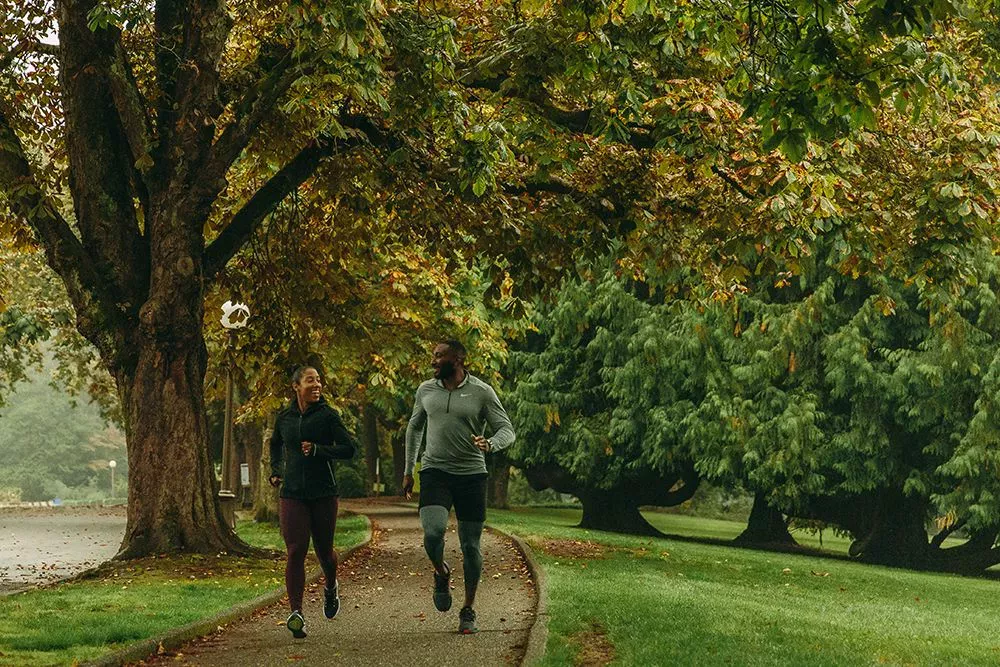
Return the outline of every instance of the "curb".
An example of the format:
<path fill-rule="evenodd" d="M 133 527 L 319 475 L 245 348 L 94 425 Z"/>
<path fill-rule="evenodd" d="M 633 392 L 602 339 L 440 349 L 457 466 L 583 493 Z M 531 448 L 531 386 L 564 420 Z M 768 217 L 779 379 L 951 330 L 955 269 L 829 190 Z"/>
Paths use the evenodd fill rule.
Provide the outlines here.
<path fill-rule="evenodd" d="M 164 651 L 178 648 L 192 639 L 215 632 L 219 627 L 247 617 L 258 610 L 276 604 L 285 594 L 284 586 L 224 611 L 211 618 L 200 620 L 171 630 L 162 635 L 129 645 L 90 662 L 82 663 L 86 667 L 117 667 L 142 660 L 157 653 L 162 645 Z M 368 535 L 366 540 L 337 555 L 344 561 L 359 550 L 370 545 L 373 537 L 373 526 L 370 518 L 366 517 L 368 524 Z M 306 577 L 306 585 L 314 583 L 322 577 L 322 570 L 318 568 Z"/>
<path fill-rule="evenodd" d="M 524 667 L 528 667 L 538 663 L 545 654 L 548 631 L 548 588 L 544 571 L 535 559 L 533 552 L 524 540 L 514 535 L 490 526 L 489 529 L 511 540 L 521 553 L 534 580 L 537 593 L 537 600 L 534 621 L 530 629 L 525 653 L 520 664 Z"/>
<path fill-rule="evenodd" d="M 487 523 L 486 529 L 503 536 L 511 541 L 522 555 L 534 580 L 537 593 L 537 600 L 535 610 L 534 620 L 530 629 L 525 653 L 520 663 L 521 667 L 530 667 L 539 662 L 545 653 L 548 634 L 548 588 L 544 571 L 535 558 L 532 550 L 525 541 L 515 535 L 499 529 Z M 411 505 L 397 502 L 393 504 L 413 509 Z"/>

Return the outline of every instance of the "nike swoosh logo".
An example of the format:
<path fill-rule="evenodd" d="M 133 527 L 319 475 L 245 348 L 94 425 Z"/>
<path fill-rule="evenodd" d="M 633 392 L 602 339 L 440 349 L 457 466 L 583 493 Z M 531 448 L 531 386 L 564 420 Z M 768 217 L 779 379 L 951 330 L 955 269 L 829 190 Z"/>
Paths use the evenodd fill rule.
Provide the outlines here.
<path fill-rule="evenodd" d="M 460 394 L 460 397 L 467 397 L 471 396 L 471 394 Z"/>

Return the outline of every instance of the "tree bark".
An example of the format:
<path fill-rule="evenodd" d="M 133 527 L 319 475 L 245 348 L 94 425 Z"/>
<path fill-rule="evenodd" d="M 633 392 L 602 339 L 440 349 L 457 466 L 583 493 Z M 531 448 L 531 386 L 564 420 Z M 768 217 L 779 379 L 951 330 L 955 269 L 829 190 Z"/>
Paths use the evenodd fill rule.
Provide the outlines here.
<path fill-rule="evenodd" d="M 260 461 L 259 468 L 259 477 L 261 482 L 257 487 L 254 496 L 254 505 L 253 509 L 255 521 L 273 523 L 278 521 L 278 490 L 270 485 L 269 481 L 271 461 L 269 443 L 274 425 L 274 415 L 268 418 L 267 427 L 263 429 Z"/>
<path fill-rule="evenodd" d="M 621 490 L 586 490 L 577 494 L 583 505 L 583 517 L 578 527 L 605 531 L 640 535 L 661 536 L 660 532 L 645 520 L 639 511 L 639 505 L 630 495 Z"/>
<path fill-rule="evenodd" d="M 758 492 L 755 496 L 747 527 L 734 541 L 734 543 L 748 545 L 789 544 L 796 544 L 795 540 L 788 531 L 785 519 L 781 512 L 772 507 L 766 499 L 765 494 Z"/>
<path fill-rule="evenodd" d="M 143 337 L 134 374 L 117 378 L 122 403 L 126 408 L 130 475 L 126 532 L 117 558 L 126 559 L 167 552 L 230 553 L 246 554 L 252 551 L 226 526 L 216 496 L 217 488 L 209 455 L 203 389 L 206 355 L 203 343 L 199 335 L 195 345 L 163 345 Z"/>
<path fill-rule="evenodd" d="M 258 422 L 239 424 L 236 429 L 237 441 L 240 443 L 243 455 L 241 462 L 248 464 L 250 486 L 247 492 L 247 496 L 251 506 L 261 480 L 260 475 L 260 466 L 263 434 Z M 240 480 L 239 475 L 235 479 Z"/>
<path fill-rule="evenodd" d="M 852 543 L 849 553 L 867 563 L 923 569 L 927 567 L 930 548 L 926 527 L 926 504 L 923 500 L 905 498 L 900 494 L 889 492 L 880 495 L 870 530 Z"/>
<path fill-rule="evenodd" d="M 397 428 L 392 435 L 391 441 L 393 461 L 393 474 L 396 494 L 402 494 L 403 484 L 403 479 L 405 468 L 405 431 Z"/>
<path fill-rule="evenodd" d="M 362 437 L 364 446 L 367 474 L 366 495 L 374 495 L 373 485 L 376 481 L 376 463 L 379 457 L 378 422 L 378 415 L 377 410 L 371 403 L 366 403 L 363 410 L 362 421 Z"/>
<path fill-rule="evenodd" d="M 928 509 L 926 499 L 905 497 L 899 490 L 881 489 L 866 494 L 820 497 L 812 499 L 801 514 L 805 518 L 822 520 L 850 531 L 856 538 L 849 548 L 849 555 L 863 562 L 896 567 L 967 574 L 977 574 L 994 565 L 1000 564 L 1000 548 L 996 547 L 998 530 L 994 529 L 977 535 L 964 544 L 955 547 L 939 548 L 940 544 L 929 539 L 926 524 Z"/>
<path fill-rule="evenodd" d="M 487 492 L 487 507 L 497 509 L 509 509 L 508 493 L 511 465 L 509 459 L 502 450 L 487 456 L 487 465 L 489 474 Z"/>

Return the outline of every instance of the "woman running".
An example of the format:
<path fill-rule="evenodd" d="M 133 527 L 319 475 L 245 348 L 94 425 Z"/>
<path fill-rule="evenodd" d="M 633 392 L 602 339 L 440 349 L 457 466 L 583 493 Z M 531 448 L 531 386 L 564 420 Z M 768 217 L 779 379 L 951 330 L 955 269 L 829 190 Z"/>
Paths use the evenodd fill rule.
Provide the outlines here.
<path fill-rule="evenodd" d="M 316 368 L 306 366 L 296 369 L 292 377 L 292 387 L 296 395 L 289 405 L 278 413 L 270 443 L 271 469 L 270 484 L 280 488 L 279 514 L 281 531 L 287 550 L 285 580 L 291 613 L 286 623 L 294 638 L 306 638 L 302 605 L 305 582 L 305 562 L 311 534 L 315 551 L 326 577 L 324 596 L 324 615 L 331 619 L 337 615 L 340 605 L 337 577 L 337 554 L 333 547 L 338 505 L 338 495 L 333 460 L 353 458 L 357 448 L 354 440 L 347 431 L 339 415 L 322 397 L 322 381 Z"/>

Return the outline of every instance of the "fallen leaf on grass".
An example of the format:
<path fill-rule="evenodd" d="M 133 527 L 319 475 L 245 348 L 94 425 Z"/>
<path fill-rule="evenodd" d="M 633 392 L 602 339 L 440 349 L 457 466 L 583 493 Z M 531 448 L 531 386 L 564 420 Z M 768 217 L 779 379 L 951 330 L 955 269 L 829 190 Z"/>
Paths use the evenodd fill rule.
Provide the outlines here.
<path fill-rule="evenodd" d="M 825 571 L 818 572 L 816 571 L 811 571 L 811 574 L 818 577 L 826 577 L 830 576 L 830 573 Z"/>

